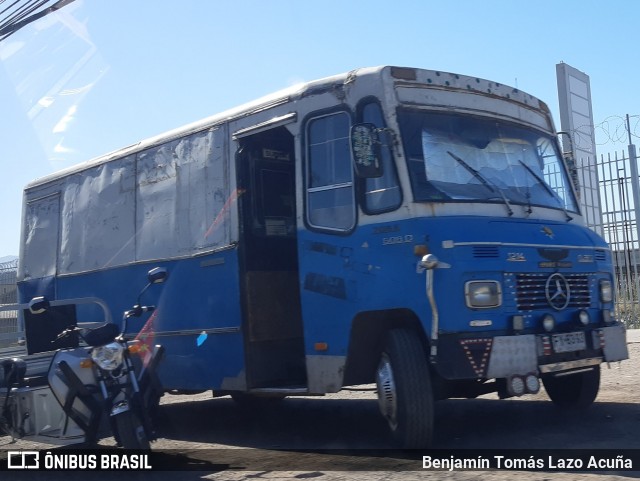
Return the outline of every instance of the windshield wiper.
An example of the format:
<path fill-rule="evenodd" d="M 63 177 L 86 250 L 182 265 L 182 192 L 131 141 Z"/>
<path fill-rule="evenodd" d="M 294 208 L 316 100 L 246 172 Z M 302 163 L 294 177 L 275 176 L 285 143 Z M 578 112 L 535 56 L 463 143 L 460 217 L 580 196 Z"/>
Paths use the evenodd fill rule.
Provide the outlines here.
<path fill-rule="evenodd" d="M 448 154 L 461 165 L 467 170 L 485 186 L 489 190 L 492 192 L 497 192 L 499 194 L 508 210 L 508 215 L 512 216 L 514 212 L 511 206 L 506 197 L 499 187 L 494 184 L 487 179 L 478 171 L 468 164 L 468 163 L 458 156 L 450 151 L 447 151 Z"/>
<path fill-rule="evenodd" d="M 566 221 L 569 222 L 574 219 L 569 214 L 566 209 L 563 202 L 559 198 L 550 186 L 534 171 L 526 164 L 521 160 L 519 160 L 520 164 L 542 185 L 547 192 L 558 204 L 564 213 L 566 217 Z"/>

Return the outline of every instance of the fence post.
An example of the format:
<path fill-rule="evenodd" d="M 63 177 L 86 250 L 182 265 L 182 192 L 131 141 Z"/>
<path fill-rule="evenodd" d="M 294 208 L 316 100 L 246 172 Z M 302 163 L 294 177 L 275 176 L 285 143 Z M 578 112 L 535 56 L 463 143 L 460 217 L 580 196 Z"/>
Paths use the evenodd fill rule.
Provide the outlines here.
<path fill-rule="evenodd" d="M 637 258 L 638 250 L 638 246 L 640 242 L 640 204 L 638 166 L 637 160 L 636 147 L 633 143 L 631 133 L 629 116 L 627 113 L 626 117 L 629 142 L 628 147 L 631 182 L 633 201 L 633 206 L 635 225 L 635 229 L 632 233 L 632 237 L 628 249 L 632 253 L 633 263 L 630 270 L 633 277 L 633 286 L 634 290 L 632 294 L 631 301 L 631 306 L 637 306 L 640 299 L 640 280 L 638 276 L 638 262 Z"/>
<path fill-rule="evenodd" d="M 637 161 L 636 146 L 631 143 L 628 145 L 631 179 L 632 193 L 633 197 L 635 221 L 636 227 L 634 239 L 632 239 L 632 244 L 640 240 L 640 199 L 638 181 L 639 183 L 639 177 Z"/>
<path fill-rule="evenodd" d="M 626 117 L 629 140 L 628 150 L 629 154 L 629 160 L 631 179 L 631 184 L 634 208 L 635 230 L 635 236 L 631 240 L 632 250 L 635 249 L 636 242 L 640 241 L 640 198 L 638 184 L 639 179 L 636 150 L 636 146 L 632 142 L 629 117 L 627 113 Z"/>

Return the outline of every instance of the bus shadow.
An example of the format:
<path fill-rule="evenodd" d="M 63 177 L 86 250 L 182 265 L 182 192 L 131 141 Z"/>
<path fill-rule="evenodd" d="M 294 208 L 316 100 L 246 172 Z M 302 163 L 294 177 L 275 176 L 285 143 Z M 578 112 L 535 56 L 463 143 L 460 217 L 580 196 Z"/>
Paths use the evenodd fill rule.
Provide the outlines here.
<path fill-rule="evenodd" d="M 376 399 L 289 398 L 274 406 L 253 409 L 241 408 L 228 398 L 162 405 L 161 410 L 162 422 L 158 429 L 161 438 L 239 447 L 273 449 L 391 449 L 387 427 L 379 412 Z M 633 403 L 595 403 L 586 411 L 559 411 L 550 401 L 535 399 L 500 400 L 483 398 L 470 400 L 447 400 L 436 403 L 435 447 L 446 449 L 547 449 L 551 448 L 594 449 L 640 449 L 640 438 L 636 434 L 640 428 L 640 405 Z"/>
<path fill-rule="evenodd" d="M 635 434 L 640 428 L 640 405 L 633 403 L 596 402 L 587 410 L 560 410 L 546 399 L 527 400 L 523 398 L 516 400 L 481 399 L 473 400 L 450 400 L 440 403 L 436 426 L 438 447 L 454 449 L 460 448 L 469 449 L 635 449 L 640 448 L 640 438 Z"/>
<path fill-rule="evenodd" d="M 321 449 L 386 448 L 386 424 L 378 413 L 377 400 L 331 400 L 319 398 L 288 398 L 274 405 L 251 408 L 238 406 L 231 398 L 218 398 L 209 400 L 161 405 L 161 418 L 158 433 L 162 438 L 200 443 L 211 443 L 224 446 L 270 449 Z"/>

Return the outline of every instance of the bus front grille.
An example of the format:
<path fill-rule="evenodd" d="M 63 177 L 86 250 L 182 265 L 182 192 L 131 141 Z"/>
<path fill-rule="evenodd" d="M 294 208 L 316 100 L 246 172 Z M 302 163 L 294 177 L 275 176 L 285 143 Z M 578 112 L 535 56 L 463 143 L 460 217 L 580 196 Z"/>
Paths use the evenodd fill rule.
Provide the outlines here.
<path fill-rule="evenodd" d="M 545 273 L 521 273 L 515 275 L 515 290 L 517 309 L 523 311 L 531 311 L 536 310 L 549 309 L 550 304 L 547 298 L 547 281 L 551 274 Z M 569 287 L 569 300 L 567 308 L 588 308 L 591 303 L 590 274 L 568 274 L 561 274 L 566 280 Z M 552 296 L 556 285 L 550 285 L 549 288 Z"/>

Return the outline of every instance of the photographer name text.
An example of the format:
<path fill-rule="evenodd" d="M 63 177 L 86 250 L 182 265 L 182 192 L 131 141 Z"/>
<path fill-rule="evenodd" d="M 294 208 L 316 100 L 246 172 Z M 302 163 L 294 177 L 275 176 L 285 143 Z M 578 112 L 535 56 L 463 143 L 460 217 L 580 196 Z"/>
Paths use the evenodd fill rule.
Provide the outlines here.
<path fill-rule="evenodd" d="M 620 455 L 612 457 L 598 457 L 592 455 L 584 458 L 565 458 L 553 456 L 547 456 L 541 457 L 531 456 L 523 458 L 512 457 L 501 455 L 495 455 L 488 457 L 479 456 L 466 458 L 453 456 L 445 457 L 436 457 L 425 455 L 422 459 L 422 468 L 428 470 L 484 470 L 495 469 L 518 470 L 608 470 L 615 469 L 626 470 L 633 469 L 633 460 Z"/>

